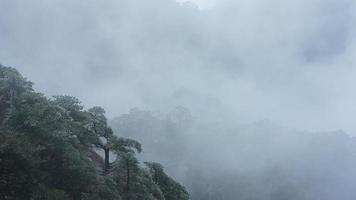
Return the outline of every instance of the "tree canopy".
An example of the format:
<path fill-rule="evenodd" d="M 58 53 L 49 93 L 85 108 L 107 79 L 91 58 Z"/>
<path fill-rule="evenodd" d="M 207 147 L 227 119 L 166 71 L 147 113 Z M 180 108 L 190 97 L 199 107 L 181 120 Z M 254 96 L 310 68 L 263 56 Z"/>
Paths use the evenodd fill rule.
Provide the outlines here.
<path fill-rule="evenodd" d="M 64 199 L 81 200 L 164 200 L 185 200 L 189 198 L 185 188 L 170 178 L 163 172 L 163 168 L 159 171 L 160 177 L 165 177 L 158 182 L 154 177 L 151 165 L 145 168 L 135 156 L 142 151 L 141 145 L 138 141 L 117 136 L 108 125 L 104 108 L 96 107 L 86 110 L 77 98 L 70 96 L 55 96 L 50 99 L 32 89 L 32 83 L 22 76 L 18 71 L 13 68 L 0 65 L 0 199 L 9 200 L 26 199 L 43 200 Z M 115 158 L 110 158 L 111 154 Z"/>

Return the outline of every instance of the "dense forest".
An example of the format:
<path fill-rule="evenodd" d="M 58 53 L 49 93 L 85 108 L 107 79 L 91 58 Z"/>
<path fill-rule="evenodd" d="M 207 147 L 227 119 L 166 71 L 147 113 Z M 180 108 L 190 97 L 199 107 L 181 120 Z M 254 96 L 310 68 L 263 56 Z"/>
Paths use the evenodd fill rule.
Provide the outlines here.
<path fill-rule="evenodd" d="M 104 109 L 100 107 L 94 107 L 86 110 L 77 98 L 70 96 L 57 96 L 49 98 L 33 90 L 33 84 L 21 75 L 16 69 L 0 65 L 0 199 L 7 200 L 63 200 L 68 199 L 77 200 L 185 200 L 190 198 L 185 188 L 166 174 L 161 164 L 153 162 L 141 162 L 136 155 L 142 151 L 141 144 L 136 140 L 120 137 L 119 133 L 115 134 L 108 124 Z"/>

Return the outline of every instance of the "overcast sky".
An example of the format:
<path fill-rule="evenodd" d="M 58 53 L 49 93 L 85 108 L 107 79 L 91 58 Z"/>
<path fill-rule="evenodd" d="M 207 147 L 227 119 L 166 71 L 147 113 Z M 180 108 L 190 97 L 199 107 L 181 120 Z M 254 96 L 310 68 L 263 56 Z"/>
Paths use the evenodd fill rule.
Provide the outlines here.
<path fill-rule="evenodd" d="M 36 88 L 49 96 L 57 94 L 67 94 L 76 96 L 81 99 L 86 106 L 101 105 L 107 110 L 110 117 L 126 112 L 133 107 L 164 111 L 178 105 L 188 106 L 198 118 L 221 119 L 227 117 L 238 122 L 246 122 L 267 119 L 286 126 L 310 130 L 326 130 L 343 129 L 356 136 L 356 124 L 355 17 L 356 9 L 354 0 L 298 0 L 293 1 L 277 0 L 197 0 L 199 7 L 191 3 L 178 3 L 172 0 L 110 0 L 104 1 L 82 0 L 0 0 L 0 62 L 4 65 L 15 67 L 36 84 Z"/>
<path fill-rule="evenodd" d="M 201 9 L 213 9 L 216 4 L 217 0 L 180 0 L 177 2 L 191 2 L 195 4 Z"/>

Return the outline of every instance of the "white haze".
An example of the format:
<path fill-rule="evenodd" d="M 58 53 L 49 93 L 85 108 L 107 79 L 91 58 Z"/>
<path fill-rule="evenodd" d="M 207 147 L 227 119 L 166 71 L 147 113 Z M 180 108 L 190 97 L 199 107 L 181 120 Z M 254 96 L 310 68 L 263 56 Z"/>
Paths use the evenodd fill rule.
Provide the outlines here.
<path fill-rule="evenodd" d="M 166 167 L 166 171 L 187 186 L 193 200 L 286 200 L 336 200 L 352 200 L 356 198 L 356 139 L 351 137 L 356 135 L 356 32 L 355 28 L 356 2 L 352 0 L 198 0 L 191 2 L 168 0 L 107 0 L 103 1 L 87 0 L 0 0 L 0 64 L 16 67 L 25 76 L 36 83 L 35 88 L 47 95 L 68 94 L 78 97 L 86 107 L 100 105 L 106 109 L 115 133 L 139 140 L 143 145 L 145 152 L 139 156 L 144 160 L 159 161 Z"/>
<path fill-rule="evenodd" d="M 192 3 L 176 2 L 172 0 L 109 0 L 105 1 L 55 0 L 50 1 L 38 0 L 0 0 L 0 60 L 2 64 L 15 67 L 36 84 L 36 88 L 48 95 L 67 94 L 79 97 L 86 106 L 101 105 L 107 110 L 110 117 L 118 116 L 133 107 L 164 111 L 179 105 L 187 106 L 196 118 L 208 120 L 229 120 L 241 123 L 267 119 L 282 125 L 305 130 L 331 130 L 342 129 L 351 134 L 356 133 L 356 122 L 355 19 L 356 8 L 354 0 L 300 0 L 296 1 L 274 0 L 229 0 L 200 2 L 200 8 Z"/>

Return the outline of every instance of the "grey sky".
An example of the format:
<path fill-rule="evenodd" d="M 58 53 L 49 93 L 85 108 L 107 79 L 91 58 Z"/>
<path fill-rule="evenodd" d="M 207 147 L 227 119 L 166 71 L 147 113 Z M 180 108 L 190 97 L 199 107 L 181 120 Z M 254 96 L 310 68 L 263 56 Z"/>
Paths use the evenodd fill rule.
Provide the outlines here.
<path fill-rule="evenodd" d="M 211 9 L 215 6 L 217 2 L 220 2 L 216 0 L 178 0 L 178 2 L 191 2 L 195 4 L 201 9 Z"/>
<path fill-rule="evenodd" d="M 245 0 L 201 1 L 200 6 L 208 9 L 201 9 L 190 3 L 177 3 L 172 0 L 110 0 L 106 1 L 54 0 L 50 1 L 38 0 L 1 0 L 0 5 L 0 63 L 15 67 L 36 84 L 36 88 L 48 95 L 67 94 L 78 96 L 86 106 L 101 105 L 107 109 L 109 116 L 116 116 L 135 106 L 162 111 L 180 104 L 189 107 L 196 116 L 212 120 L 227 117 L 240 122 L 269 119 L 283 125 L 312 130 L 344 129 L 351 134 L 356 134 L 356 122 L 355 20 L 356 7 L 354 0 L 300 0 L 296 1 L 274 0 Z"/>

